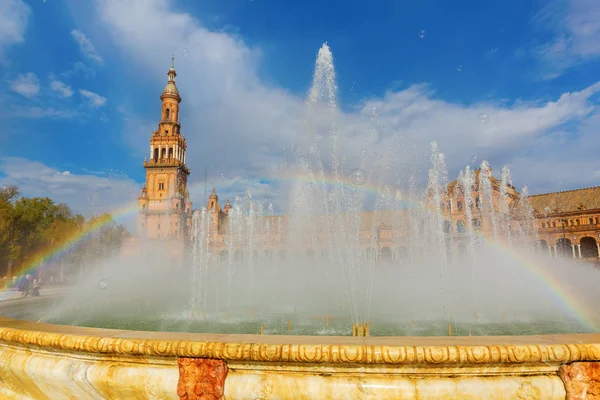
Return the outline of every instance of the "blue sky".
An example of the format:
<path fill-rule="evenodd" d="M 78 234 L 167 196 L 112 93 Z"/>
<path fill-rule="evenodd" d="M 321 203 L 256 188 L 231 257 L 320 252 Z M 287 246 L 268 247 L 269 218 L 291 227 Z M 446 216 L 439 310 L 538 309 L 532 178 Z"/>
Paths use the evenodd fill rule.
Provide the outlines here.
<path fill-rule="evenodd" d="M 495 170 L 509 164 L 516 187 L 527 185 L 533 193 L 599 185 L 600 179 L 599 138 L 600 3 L 594 0 L 419 1 L 375 0 L 316 1 L 242 0 L 133 0 L 129 2 L 114 0 L 5 0 L 0 8 L 0 185 L 18 184 L 27 195 L 48 195 L 85 213 L 135 200 L 144 179 L 142 163 L 158 114 L 171 54 L 175 54 L 179 88 L 182 95 L 182 122 L 189 149 L 188 155 L 195 206 L 203 202 L 204 164 L 209 165 L 209 178 L 223 196 L 241 195 L 247 187 L 284 210 L 288 199 L 270 179 L 284 157 L 284 149 L 307 142 L 303 132 L 304 100 L 311 85 L 316 53 L 325 41 L 333 51 L 339 90 L 341 152 L 351 166 L 359 164 L 358 155 L 364 147 L 379 155 L 392 147 L 399 149 L 390 162 L 391 169 L 406 169 L 406 164 L 426 172 L 429 141 L 436 140 L 445 154 L 451 179 L 467 164 L 488 157 Z M 368 118 L 376 108 L 378 131 L 370 128 Z M 491 121 L 482 125 L 477 116 L 487 113 Z M 327 150 L 327 136 L 318 136 Z"/>

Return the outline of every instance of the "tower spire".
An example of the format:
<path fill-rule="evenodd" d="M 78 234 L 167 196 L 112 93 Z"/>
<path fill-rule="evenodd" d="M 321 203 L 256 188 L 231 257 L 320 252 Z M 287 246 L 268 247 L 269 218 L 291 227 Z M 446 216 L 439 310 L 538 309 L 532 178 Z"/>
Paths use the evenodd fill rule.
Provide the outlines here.
<path fill-rule="evenodd" d="M 176 68 L 174 66 L 174 53 L 172 56 L 171 62 L 172 60 L 171 67 L 172 69 Z"/>

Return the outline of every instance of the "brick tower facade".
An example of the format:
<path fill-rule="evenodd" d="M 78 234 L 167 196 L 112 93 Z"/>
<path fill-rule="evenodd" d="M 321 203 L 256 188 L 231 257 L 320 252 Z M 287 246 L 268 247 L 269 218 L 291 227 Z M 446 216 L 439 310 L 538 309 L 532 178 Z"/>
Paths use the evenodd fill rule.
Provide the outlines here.
<path fill-rule="evenodd" d="M 190 171 L 186 164 L 186 141 L 180 130 L 179 114 L 181 99 L 175 82 L 176 74 L 173 58 L 172 65 L 168 72 L 168 82 L 161 95 L 162 104 L 160 121 L 150 140 L 150 158 L 144 161 L 144 166 L 146 173 L 146 183 L 138 200 L 139 213 L 138 214 L 137 231 L 140 238 L 151 239 L 177 239 L 181 241 L 185 240 L 189 234 L 191 226 L 192 205 L 187 188 L 187 179 Z"/>

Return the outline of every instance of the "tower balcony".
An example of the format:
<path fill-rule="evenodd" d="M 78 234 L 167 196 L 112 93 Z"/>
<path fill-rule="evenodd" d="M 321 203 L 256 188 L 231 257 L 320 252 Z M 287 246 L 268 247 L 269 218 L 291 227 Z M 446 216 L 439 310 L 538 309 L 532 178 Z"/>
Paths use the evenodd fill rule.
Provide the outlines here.
<path fill-rule="evenodd" d="M 164 119 L 159 121 L 159 124 L 167 124 L 174 125 L 178 127 L 182 126 L 181 125 L 180 122 L 172 120 L 173 119 Z"/>
<path fill-rule="evenodd" d="M 152 158 L 152 159 L 144 161 L 144 168 L 173 167 L 178 167 L 184 170 L 188 175 L 190 171 L 183 161 L 174 158 L 158 159 Z"/>

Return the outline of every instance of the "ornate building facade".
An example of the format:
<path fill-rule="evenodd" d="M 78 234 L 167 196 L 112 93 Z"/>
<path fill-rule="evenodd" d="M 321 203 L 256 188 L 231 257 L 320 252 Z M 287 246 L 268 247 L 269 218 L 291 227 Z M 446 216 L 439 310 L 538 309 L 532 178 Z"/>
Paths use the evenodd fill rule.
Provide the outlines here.
<path fill-rule="evenodd" d="M 151 135 L 149 158 L 145 159 L 146 182 L 138 199 L 137 237 L 127 242 L 129 251 L 142 239 L 166 243 L 183 260 L 186 246 L 191 237 L 192 221 L 192 204 L 187 188 L 187 181 L 190 171 L 186 163 L 186 143 L 179 120 L 181 98 L 175 82 L 176 73 L 173 63 L 168 72 L 168 82 L 161 95 L 162 106 L 158 127 Z M 532 242 L 537 241 L 537 249 L 552 257 L 566 256 L 598 262 L 600 253 L 600 187 L 589 188 L 529 196 L 531 227 L 535 226 L 528 235 Z M 444 232 L 451 237 L 452 254 L 466 252 L 466 230 L 477 231 L 486 236 L 495 235 L 498 229 L 480 206 L 480 200 L 486 195 L 495 215 L 508 215 L 515 224 L 525 218 L 518 210 L 522 195 L 511 185 L 503 185 L 489 169 L 488 193 L 482 193 L 482 170 L 474 170 L 474 180 L 470 191 L 465 192 L 458 180 L 451 181 L 437 206 L 431 203 L 431 195 L 428 207 L 441 211 Z M 290 220 L 288 216 L 263 217 L 256 227 L 255 254 L 247 255 L 242 247 L 234 249 L 226 242 L 231 206 L 228 198 L 222 208 L 214 187 L 205 207 L 209 225 L 210 241 L 217 259 L 228 257 L 230 251 L 235 251 L 235 260 L 250 257 L 268 258 L 286 258 L 288 252 L 301 253 L 303 258 L 311 259 L 327 257 L 325 233 L 318 230 L 309 235 L 290 232 Z M 380 260 L 402 259 L 409 251 L 410 243 L 401 240 L 410 234 L 411 209 L 361 213 L 359 219 L 360 231 L 358 240 L 364 257 Z M 318 219 L 307 223 L 318 227 Z M 514 228 L 507 221 L 506 232 Z"/>
<path fill-rule="evenodd" d="M 587 188 L 527 196 L 530 207 L 533 225 L 528 235 L 532 242 L 536 242 L 539 251 L 551 257 L 567 257 L 599 263 L 600 251 L 600 187 Z M 440 207 L 451 233 L 460 233 L 468 222 L 466 217 L 465 196 L 459 189 L 457 194 L 457 180 L 448 185 L 448 193 Z M 511 184 L 506 187 L 506 201 L 500 201 L 501 195 L 500 181 L 491 175 L 490 177 L 494 212 L 511 214 L 522 197 Z M 481 194 L 480 187 L 481 170 L 476 170 L 472 196 L 475 205 L 471 209 L 472 225 L 481 231 L 483 235 L 492 236 L 493 228 L 478 205 Z M 519 221 L 526 217 L 514 211 L 511 216 L 514 220 Z"/>
<path fill-rule="evenodd" d="M 530 201 L 535 213 L 537 221 L 538 235 L 541 248 L 548 251 L 548 254 L 554 257 L 562 256 L 597 261 L 600 254 L 600 187 L 585 188 L 530 196 Z"/>

